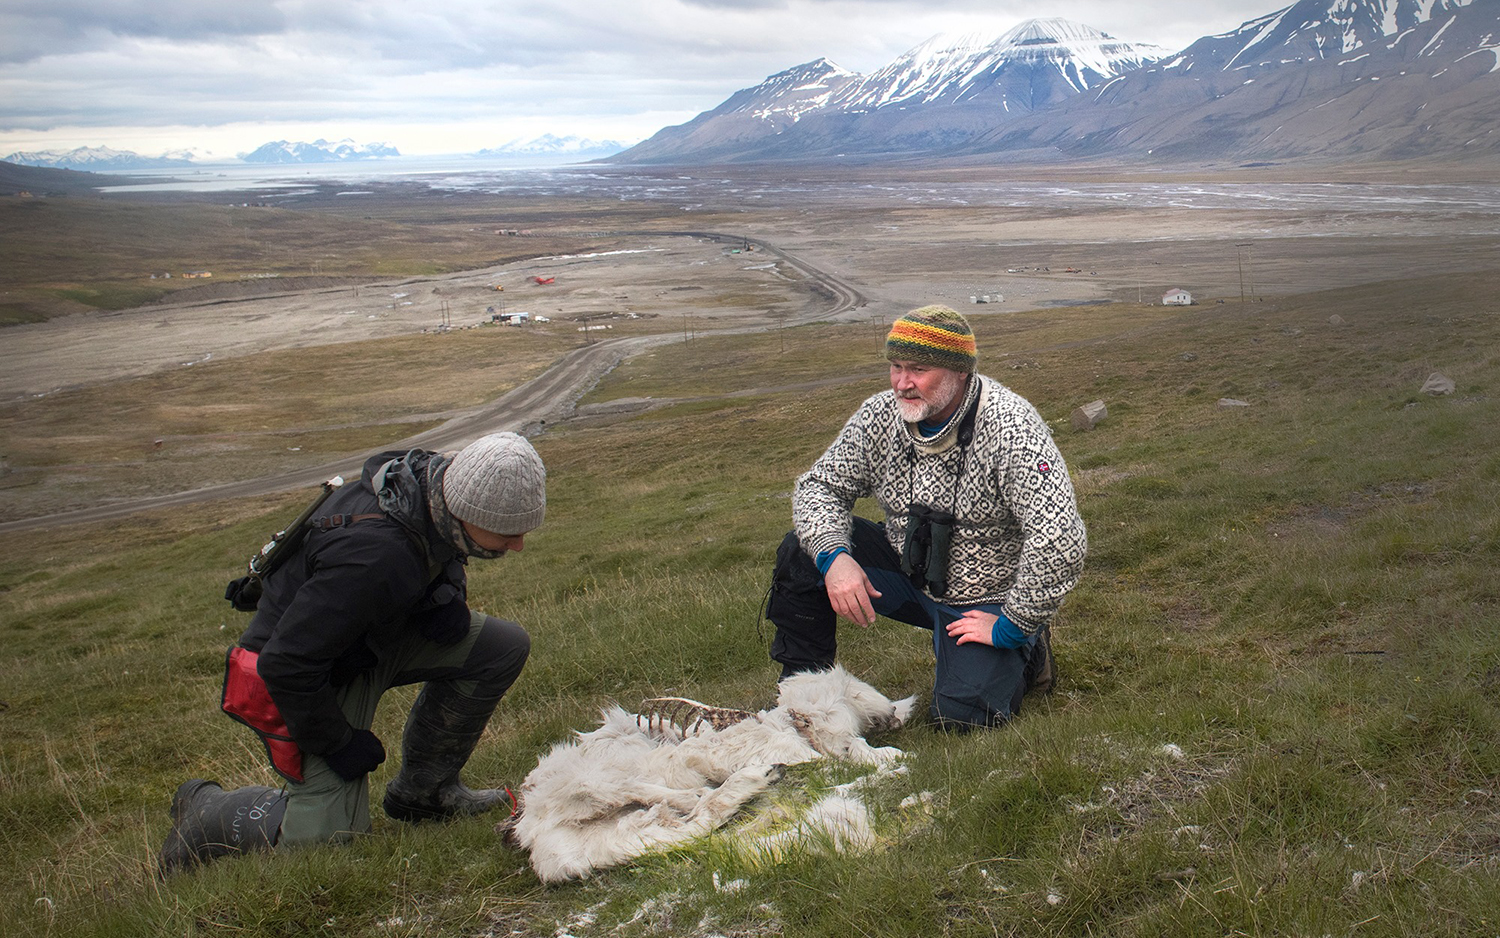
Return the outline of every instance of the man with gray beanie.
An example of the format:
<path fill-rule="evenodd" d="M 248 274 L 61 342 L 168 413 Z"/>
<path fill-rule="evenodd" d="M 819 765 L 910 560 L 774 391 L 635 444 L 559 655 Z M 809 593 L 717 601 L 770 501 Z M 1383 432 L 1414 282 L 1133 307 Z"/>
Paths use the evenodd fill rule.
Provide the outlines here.
<path fill-rule="evenodd" d="M 370 830 L 368 774 L 386 760 L 385 745 L 371 730 L 378 700 L 391 686 L 424 683 L 405 724 L 399 772 L 386 785 L 383 808 L 395 820 L 414 822 L 477 814 L 497 807 L 514 808 L 508 789 L 471 790 L 458 779 L 500 699 L 522 671 L 531 642 L 521 625 L 469 610 L 465 567 L 470 558 L 496 558 L 523 549 L 524 535 L 542 525 L 545 509 L 545 467 L 530 442 L 513 433 L 495 433 L 454 452 L 385 452 L 366 461 L 359 484 L 339 487 L 308 523 L 308 534 L 292 555 L 265 577 L 255 616 L 230 653 L 225 708 L 231 695 L 258 701 L 256 728 L 285 784 L 280 790 L 256 785 L 228 790 L 200 778 L 180 785 L 172 803 L 173 826 L 159 857 L 165 873 L 229 854 L 276 846 L 343 841 Z"/>
<path fill-rule="evenodd" d="M 977 346 L 969 323 L 952 308 L 934 305 L 913 310 L 896 321 L 886 340 L 891 388 L 866 400 L 811 469 L 797 480 L 793 498 L 793 529 L 779 548 L 766 615 L 777 627 L 770 655 L 783 666 L 782 676 L 833 666 L 838 616 L 867 628 L 881 614 L 931 631 L 936 661 L 931 717 L 942 727 L 992 726 L 1018 714 L 1025 692 L 1050 688 L 1053 672 L 1048 625 L 1081 573 L 1087 540 L 1065 464 L 1044 421 L 1028 401 L 989 377 L 976 374 Z M 856 499 L 874 496 L 885 516 L 879 524 L 852 514 Z"/>

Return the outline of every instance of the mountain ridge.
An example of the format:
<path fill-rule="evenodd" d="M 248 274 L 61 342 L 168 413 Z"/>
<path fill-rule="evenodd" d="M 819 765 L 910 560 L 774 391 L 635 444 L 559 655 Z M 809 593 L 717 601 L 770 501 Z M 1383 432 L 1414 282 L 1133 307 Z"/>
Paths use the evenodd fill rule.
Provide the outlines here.
<path fill-rule="evenodd" d="M 1042 152 L 1081 158 L 1123 153 L 1139 158 L 1233 159 L 1243 161 L 1411 159 L 1446 155 L 1469 159 L 1500 153 L 1500 135 L 1494 130 L 1500 111 L 1500 0 L 1436 0 L 1428 5 L 1434 16 L 1389 34 L 1376 35 L 1374 17 L 1356 17 L 1349 7 L 1377 8 L 1380 0 L 1304 0 L 1275 14 L 1249 21 L 1237 31 L 1201 39 L 1169 59 L 1119 77 L 1090 97 L 1069 101 L 1047 115 L 1031 115 L 969 141 L 962 150 L 970 154 L 1012 154 Z M 1327 8 L 1338 8 L 1355 25 L 1332 32 L 1318 16 Z M 1337 55 L 1329 51 L 1332 36 L 1341 39 Z M 1416 6 L 1410 0 L 1393 5 Z"/>
<path fill-rule="evenodd" d="M 1027 112 L 1078 93 L 1111 77 L 1169 54 L 1161 47 L 1123 42 L 1089 26 L 1058 18 L 1028 20 L 993 39 L 973 34 L 935 35 L 868 76 L 857 75 L 822 58 L 779 72 L 683 125 L 668 128 L 605 162 L 667 162 L 685 157 L 710 161 L 752 158 L 803 158 L 840 155 L 852 139 L 860 153 L 897 152 L 955 146 L 988 128 L 992 106 L 1006 114 Z M 940 109 L 944 119 L 935 123 L 928 118 Z"/>
<path fill-rule="evenodd" d="M 626 164 L 975 157 L 1021 162 L 1106 158 L 1128 161 L 1365 160 L 1441 157 L 1466 160 L 1500 153 L 1500 0 L 1298 0 L 1284 9 L 1248 19 L 1238 29 L 1203 37 L 1176 53 L 1115 39 L 1088 26 L 1054 18 L 1029 20 L 990 42 L 976 36 L 933 37 L 867 77 L 843 71 L 825 98 L 800 100 L 795 114 L 780 103 L 785 77 L 811 72 L 823 59 L 781 72 L 682 125 L 670 127 L 605 162 Z"/>

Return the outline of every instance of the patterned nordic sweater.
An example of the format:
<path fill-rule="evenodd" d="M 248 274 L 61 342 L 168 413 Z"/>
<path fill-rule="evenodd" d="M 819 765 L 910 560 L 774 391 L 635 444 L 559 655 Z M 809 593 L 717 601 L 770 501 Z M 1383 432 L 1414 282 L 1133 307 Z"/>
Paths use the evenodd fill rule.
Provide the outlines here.
<path fill-rule="evenodd" d="M 861 405 L 826 452 L 797 480 L 793 500 L 794 525 L 802 545 L 811 556 L 850 545 L 851 513 L 857 498 L 874 496 L 885 514 L 887 537 L 899 555 L 912 502 L 950 511 L 957 517 L 950 554 L 948 595 L 932 597 L 955 606 L 1001 603 L 1008 618 L 1029 635 L 1048 623 L 1080 576 L 1087 547 L 1086 532 L 1063 460 L 1044 421 L 1028 401 L 992 379 L 978 375 L 969 385 L 964 403 L 939 436 L 924 441 L 901 419 L 893 390 L 873 395 Z M 981 395 L 971 444 L 963 449 L 955 443 L 960 422 L 975 394 Z"/>

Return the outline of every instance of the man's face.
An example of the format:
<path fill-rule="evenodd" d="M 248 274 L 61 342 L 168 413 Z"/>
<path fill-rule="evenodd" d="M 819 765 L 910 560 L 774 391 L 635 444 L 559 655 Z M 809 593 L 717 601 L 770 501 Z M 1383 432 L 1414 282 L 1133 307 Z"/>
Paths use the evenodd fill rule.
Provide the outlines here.
<path fill-rule="evenodd" d="M 462 526 L 469 537 L 474 543 L 485 550 L 502 552 L 523 550 L 524 534 L 506 535 L 487 531 L 466 521 L 461 521 Z"/>
<path fill-rule="evenodd" d="M 934 366 L 893 359 L 890 363 L 890 379 L 903 419 L 911 423 L 926 421 L 937 422 L 947 419 L 958 406 L 968 375 L 964 373 Z"/>

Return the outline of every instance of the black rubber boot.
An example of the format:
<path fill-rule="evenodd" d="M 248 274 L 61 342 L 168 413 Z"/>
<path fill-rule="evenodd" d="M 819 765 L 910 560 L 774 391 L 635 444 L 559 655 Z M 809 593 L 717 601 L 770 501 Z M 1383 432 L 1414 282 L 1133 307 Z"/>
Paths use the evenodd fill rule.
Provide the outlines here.
<path fill-rule="evenodd" d="M 388 816 L 398 821 L 417 822 L 483 813 L 498 807 L 514 810 L 514 798 L 508 789 L 471 790 L 460 782 L 459 773 L 468 760 L 501 697 L 478 698 L 462 695 L 445 682 L 428 682 L 412 707 L 403 735 L 401 771 L 388 783 L 382 805 Z"/>
<path fill-rule="evenodd" d="M 286 795 L 280 790 L 262 786 L 248 786 L 227 791 L 215 782 L 196 779 L 184 783 L 175 791 L 170 810 L 173 826 L 159 854 L 160 873 L 164 876 L 225 856 L 251 851 L 270 850 L 275 844 L 286 808 Z"/>
<path fill-rule="evenodd" d="M 1044 626 L 1037 636 L 1025 669 L 1025 693 L 1049 694 L 1055 689 L 1057 679 L 1055 659 L 1051 648 L 1050 637 L 1050 626 Z"/>

